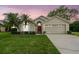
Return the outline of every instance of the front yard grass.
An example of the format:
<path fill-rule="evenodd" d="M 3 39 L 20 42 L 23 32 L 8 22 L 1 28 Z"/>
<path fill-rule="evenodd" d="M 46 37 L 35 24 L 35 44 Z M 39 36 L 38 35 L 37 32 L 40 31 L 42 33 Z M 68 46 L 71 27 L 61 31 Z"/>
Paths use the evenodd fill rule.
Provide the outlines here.
<path fill-rule="evenodd" d="M 56 48 L 50 41 L 46 35 L 25 35 L 27 34 L 23 35 L 22 34 L 18 35 L 13 35 L 9 33 L 7 33 L 3 32 L 5 33 L 0 33 L 0 54 L 56 54 L 60 53 Z"/>
<path fill-rule="evenodd" d="M 72 32 L 73 35 L 79 36 L 79 32 Z"/>

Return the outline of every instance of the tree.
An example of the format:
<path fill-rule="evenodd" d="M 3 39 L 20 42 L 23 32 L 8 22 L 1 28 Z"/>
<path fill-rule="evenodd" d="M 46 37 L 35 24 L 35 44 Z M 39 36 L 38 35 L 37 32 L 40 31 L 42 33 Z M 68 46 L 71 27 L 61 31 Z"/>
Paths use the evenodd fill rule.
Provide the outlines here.
<path fill-rule="evenodd" d="M 75 9 L 71 9 L 70 12 L 72 17 L 78 14 L 79 12 L 79 11 Z"/>
<path fill-rule="evenodd" d="M 20 32 L 20 26 L 24 21 L 25 24 L 25 28 L 28 22 L 29 23 L 30 22 L 34 24 L 30 19 L 28 15 L 26 15 L 24 14 L 20 16 L 19 17 L 17 13 L 6 13 L 3 15 L 6 15 L 6 17 L 4 21 L 4 26 L 9 29 L 12 29 L 10 28 L 14 27 L 18 29 Z"/>
<path fill-rule="evenodd" d="M 60 6 L 59 8 L 49 12 L 47 16 L 49 17 L 56 16 L 56 15 L 60 17 L 64 18 L 68 20 L 70 20 L 70 19 L 74 14 L 74 16 L 79 13 L 79 11 L 75 9 L 69 9 L 69 8 L 64 6 Z"/>
<path fill-rule="evenodd" d="M 79 21 L 75 21 L 74 23 L 70 24 L 70 31 L 77 32 L 79 32 Z"/>
<path fill-rule="evenodd" d="M 17 13 L 6 13 L 3 15 L 6 15 L 6 17 L 4 21 L 4 26 L 9 29 L 12 29 L 10 28 L 14 26 L 19 29 L 20 20 Z"/>
<path fill-rule="evenodd" d="M 29 23 L 29 16 L 24 14 L 21 16 L 22 23 L 23 21 L 25 24 L 26 26 L 28 21 Z"/>
<path fill-rule="evenodd" d="M 26 23 L 25 24 L 26 26 L 28 22 L 29 24 L 29 22 L 34 24 L 36 23 L 34 23 L 29 19 L 31 19 L 28 15 L 24 14 L 20 17 L 20 18 L 22 22 Z"/>

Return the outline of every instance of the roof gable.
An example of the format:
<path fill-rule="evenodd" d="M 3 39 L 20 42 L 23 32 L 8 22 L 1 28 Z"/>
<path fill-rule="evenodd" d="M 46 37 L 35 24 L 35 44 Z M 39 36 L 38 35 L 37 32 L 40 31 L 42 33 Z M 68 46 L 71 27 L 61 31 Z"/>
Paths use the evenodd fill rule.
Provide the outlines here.
<path fill-rule="evenodd" d="M 58 16 L 49 17 L 41 16 L 37 18 L 33 21 L 35 21 L 40 20 L 44 22 L 47 22 L 53 20 L 53 18 L 58 18 L 58 19 L 63 21 L 69 24 L 70 24 L 70 21 L 67 20 Z"/>
<path fill-rule="evenodd" d="M 51 17 L 47 17 L 50 19 L 47 21 L 50 21 L 54 19 L 55 18 L 59 18 L 57 19 L 65 22 L 69 24 L 70 24 L 70 21 L 65 19 L 58 16 L 55 16 Z"/>
<path fill-rule="evenodd" d="M 33 21 L 39 20 L 39 19 L 43 21 L 47 21 L 48 19 L 48 18 L 44 16 L 41 16 L 37 18 Z"/>

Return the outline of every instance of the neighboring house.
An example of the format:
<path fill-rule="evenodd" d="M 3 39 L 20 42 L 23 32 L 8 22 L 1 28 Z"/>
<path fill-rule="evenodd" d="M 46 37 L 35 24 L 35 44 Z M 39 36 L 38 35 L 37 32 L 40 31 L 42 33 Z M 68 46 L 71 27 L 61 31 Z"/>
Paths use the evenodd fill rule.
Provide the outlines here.
<path fill-rule="evenodd" d="M 40 32 L 45 32 L 50 34 L 55 33 L 67 33 L 68 30 L 69 32 L 69 21 L 63 18 L 57 16 L 49 17 L 40 16 L 39 18 L 38 16 L 38 18 L 34 20 L 37 25 L 37 30 L 35 31 Z"/>
<path fill-rule="evenodd" d="M 0 32 L 5 32 L 5 26 L 4 28 L 1 24 L 3 24 L 3 20 L 0 20 L 0 28 Z"/>

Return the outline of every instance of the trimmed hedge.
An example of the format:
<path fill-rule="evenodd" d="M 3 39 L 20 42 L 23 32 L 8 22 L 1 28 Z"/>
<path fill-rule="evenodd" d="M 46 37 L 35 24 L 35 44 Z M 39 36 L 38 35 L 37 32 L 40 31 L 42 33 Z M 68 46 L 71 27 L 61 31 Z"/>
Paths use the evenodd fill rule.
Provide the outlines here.
<path fill-rule="evenodd" d="M 36 34 L 35 31 L 30 31 L 28 32 L 24 32 L 24 34 Z"/>
<path fill-rule="evenodd" d="M 11 34 L 28 34 L 35 35 L 37 33 L 33 31 L 27 32 L 17 32 L 17 30 L 16 29 L 12 29 L 11 32 Z"/>
<path fill-rule="evenodd" d="M 37 33 L 35 31 L 31 31 L 21 32 L 17 32 L 17 28 L 11 28 L 11 34 L 32 34 L 33 35 Z"/>

